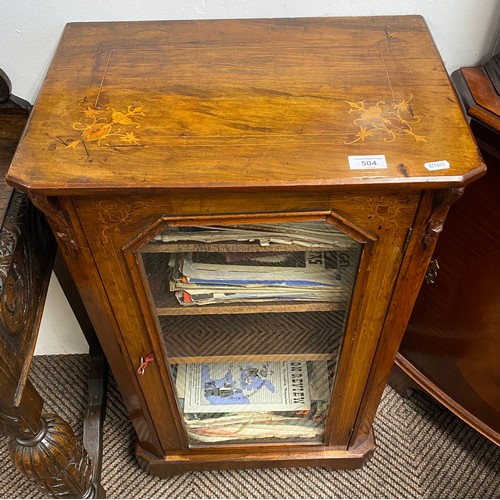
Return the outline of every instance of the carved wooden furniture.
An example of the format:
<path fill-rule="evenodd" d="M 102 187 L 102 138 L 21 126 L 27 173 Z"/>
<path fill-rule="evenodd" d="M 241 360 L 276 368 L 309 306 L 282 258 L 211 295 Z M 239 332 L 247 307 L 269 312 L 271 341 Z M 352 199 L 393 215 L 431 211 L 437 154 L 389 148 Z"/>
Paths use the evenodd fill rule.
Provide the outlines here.
<path fill-rule="evenodd" d="M 195 470 L 255 467 L 322 466 L 350 468 L 360 466 L 374 449 L 372 423 L 387 377 L 449 205 L 461 195 L 465 185 L 484 174 L 484 168 L 448 78 L 422 18 L 396 17 L 68 24 L 8 175 L 8 182 L 25 191 L 47 217 L 90 316 L 125 401 L 138 438 L 136 453 L 142 467 L 159 476 Z"/>
<path fill-rule="evenodd" d="M 103 498 L 104 491 L 100 485 L 100 462 L 103 448 L 99 446 L 104 405 L 96 409 L 96 404 L 102 403 L 102 364 L 98 365 L 99 349 L 93 342 L 92 347 L 93 358 L 91 404 L 86 420 L 84 441 L 89 453 L 76 440 L 70 425 L 56 414 L 42 413 L 43 400 L 28 379 L 29 371 L 57 246 L 49 227 L 40 213 L 22 192 L 14 190 L 3 181 L 0 184 L 0 219 L 2 223 L 0 237 L 0 432 L 10 436 L 10 455 L 16 467 L 29 478 L 33 479 L 46 495 L 62 498 Z M 4 178 L 28 117 L 31 106 L 26 102 L 10 94 L 10 82 L 4 73 L 0 71 L 0 172 Z M 78 317 L 83 328 L 91 339 L 91 329 L 83 309 Z M 71 282 L 62 285 L 73 307 L 77 306 L 79 299 L 70 293 Z M 61 262 L 57 267 L 60 277 L 65 271 L 65 266 Z M 100 380 L 95 380 L 100 372 Z"/>
<path fill-rule="evenodd" d="M 467 190 L 465 194 L 451 209 L 446 222 L 445 230 L 435 249 L 432 260 L 440 266 L 431 284 L 423 284 L 396 360 L 396 366 L 413 380 L 417 388 L 423 388 L 452 411 L 495 443 L 500 445 L 500 171 L 500 79 L 497 78 L 497 90 L 494 84 L 500 59 L 497 55 L 488 65 L 489 73 L 483 67 L 463 68 L 453 74 L 453 81 L 471 120 L 470 124 L 488 168 L 487 174 Z"/>

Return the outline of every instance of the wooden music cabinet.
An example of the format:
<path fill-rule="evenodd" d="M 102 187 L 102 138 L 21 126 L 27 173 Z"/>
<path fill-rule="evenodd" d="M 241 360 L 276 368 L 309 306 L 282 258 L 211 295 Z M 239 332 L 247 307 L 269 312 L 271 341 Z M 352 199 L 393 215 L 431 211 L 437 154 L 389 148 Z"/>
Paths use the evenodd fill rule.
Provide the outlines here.
<path fill-rule="evenodd" d="M 137 433 L 136 456 L 145 468 L 160 477 L 189 470 L 299 466 L 359 467 L 374 449 L 372 423 L 388 375 L 449 206 L 461 194 L 465 185 L 483 174 L 485 170 L 442 63 L 421 17 L 402 17 L 98 23 L 71 23 L 65 30 L 8 175 L 8 182 L 25 191 L 48 218 L 102 344 Z"/>

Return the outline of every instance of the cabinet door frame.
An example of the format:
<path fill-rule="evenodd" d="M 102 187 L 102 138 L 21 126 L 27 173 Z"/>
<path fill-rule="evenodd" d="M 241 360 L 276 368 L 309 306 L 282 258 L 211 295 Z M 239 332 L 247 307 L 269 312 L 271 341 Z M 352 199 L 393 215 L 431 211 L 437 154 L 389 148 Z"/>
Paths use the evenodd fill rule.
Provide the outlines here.
<path fill-rule="evenodd" d="M 151 311 L 154 303 L 146 282 L 146 275 L 140 255 L 141 250 L 160 232 L 169 227 L 210 226 L 227 226 L 236 224 L 283 223 L 314 221 L 321 221 L 328 223 L 341 230 L 362 246 L 358 268 L 345 324 L 345 329 L 342 344 L 351 342 L 356 336 L 348 333 L 357 327 L 359 312 L 362 306 L 364 291 L 372 250 L 378 239 L 376 236 L 350 222 L 344 217 L 332 210 L 325 211 L 270 213 L 252 213 L 224 215 L 161 216 L 122 247 L 129 270 L 137 286 L 136 293 L 148 325 L 148 333 L 153 343 L 158 345 L 161 329 L 155 315 Z M 332 441 L 335 409 L 335 401 L 344 396 L 344 390 L 334 380 L 323 442 L 315 445 L 322 446 Z M 239 443 L 239 446 L 253 448 L 257 446 L 300 446 L 300 442 L 294 441 L 275 443 L 266 443 L 261 441 L 253 443 Z M 348 361 L 342 353 L 350 350 L 341 348 L 336 371 L 346 372 Z M 164 376 L 163 383 L 168 387 L 168 391 L 175 394 L 175 385 L 168 370 L 161 370 Z M 161 349 L 162 356 L 155 355 L 155 359 L 164 367 L 168 367 L 167 356 L 168 347 Z M 187 436 L 181 411 L 176 403 L 177 417 L 181 423 Z M 202 445 L 204 449 L 229 445 L 226 443 Z M 196 445 L 189 445 L 186 440 L 186 449 Z"/>

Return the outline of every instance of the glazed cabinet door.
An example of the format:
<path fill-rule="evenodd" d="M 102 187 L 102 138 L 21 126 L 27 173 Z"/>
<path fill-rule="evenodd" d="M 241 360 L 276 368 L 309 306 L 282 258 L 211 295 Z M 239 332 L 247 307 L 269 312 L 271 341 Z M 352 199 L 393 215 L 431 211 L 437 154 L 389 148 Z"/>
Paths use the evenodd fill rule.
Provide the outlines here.
<path fill-rule="evenodd" d="M 328 412 L 356 278 L 365 271 L 360 266 L 361 253 L 370 251 L 374 238 L 346 225 L 332 213 L 306 214 L 231 216 L 217 216 L 185 218 L 166 217 L 125 248 L 130 268 L 140 286 L 136 289 L 147 298 L 148 310 L 152 311 L 176 395 L 177 404 L 189 443 L 200 444 L 235 442 L 306 442 L 323 443 Z"/>
<path fill-rule="evenodd" d="M 77 211 L 121 332 L 118 341 L 130 367 L 131 381 L 144 399 L 148 421 L 163 447 L 159 452 L 234 444 L 241 446 L 304 445 L 348 447 L 403 254 L 404 242 L 418 203 L 418 195 L 379 195 L 357 196 L 345 193 L 336 197 L 288 196 L 285 203 L 269 196 L 221 202 L 215 197 L 185 196 L 182 203 L 174 197 L 74 200 Z M 238 207 L 253 206 L 253 210 L 238 211 Z"/>

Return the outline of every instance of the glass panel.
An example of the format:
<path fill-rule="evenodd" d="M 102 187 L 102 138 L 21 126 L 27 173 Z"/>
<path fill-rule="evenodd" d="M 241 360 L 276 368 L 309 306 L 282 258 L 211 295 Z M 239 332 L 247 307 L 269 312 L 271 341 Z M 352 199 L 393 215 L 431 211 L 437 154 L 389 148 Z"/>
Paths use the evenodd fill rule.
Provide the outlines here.
<path fill-rule="evenodd" d="M 246 442 L 304 441 L 317 443 L 323 440 L 332 389 L 362 245 L 328 222 L 295 222 L 283 224 L 249 224 L 218 226 L 167 227 L 142 249 L 141 255 L 151 297 L 175 386 L 189 441 L 198 444 Z"/>

